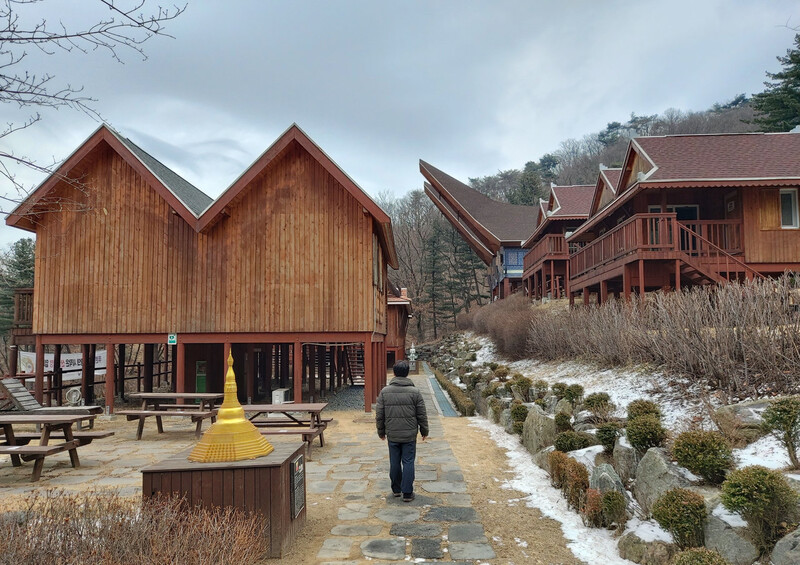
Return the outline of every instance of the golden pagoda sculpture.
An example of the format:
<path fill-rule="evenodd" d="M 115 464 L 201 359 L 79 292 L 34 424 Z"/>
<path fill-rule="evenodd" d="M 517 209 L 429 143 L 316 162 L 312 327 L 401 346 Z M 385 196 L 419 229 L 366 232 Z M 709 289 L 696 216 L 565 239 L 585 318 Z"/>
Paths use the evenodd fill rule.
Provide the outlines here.
<path fill-rule="evenodd" d="M 218 411 L 216 422 L 204 433 L 201 439 L 189 455 L 188 460 L 196 462 L 222 462 L 246 460 L 268 455 L 275 448 L 259 432 L 255 425 L 245 417 L 244 411 L 237 397 L 237 388 L 233 364 L 233 356 L 229 354 L 224 390 L 224 400 Z"/>

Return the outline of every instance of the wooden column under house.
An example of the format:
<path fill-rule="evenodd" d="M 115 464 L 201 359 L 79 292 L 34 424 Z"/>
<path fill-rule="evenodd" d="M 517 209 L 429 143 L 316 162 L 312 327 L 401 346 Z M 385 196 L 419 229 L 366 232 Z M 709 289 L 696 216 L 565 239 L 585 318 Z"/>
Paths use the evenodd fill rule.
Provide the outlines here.
<path fill-rule="evenodd" d="M 74 373 L 87 402 L 102 393 L 110 411 L 114 399 L 131 390 L 150 390 L 161 385 L 180 392 L 223 390 L 225 350 L 233 350 L 241 401 L 320 400 L 342 386 L 363 381 L 368 412 L 386 378 L 387 267 L 398 268 L 389 216 L 296 125 L 292 125 L 215 201 L 128 139 L 103 124 L 7 218 L 6 224 L 36 233 L 35 287 L 20 293 L 19 303 L 29 320 L 16 339 L 36 347 L 35 395 L 39 401 L 56 402 L 59 389 L 44 366 L 45 351 L 60 352 L 65 344 L 80 352 L 80 366 Z M 95 376 L 98 354 L 107 351 L 105 377 Z"/>

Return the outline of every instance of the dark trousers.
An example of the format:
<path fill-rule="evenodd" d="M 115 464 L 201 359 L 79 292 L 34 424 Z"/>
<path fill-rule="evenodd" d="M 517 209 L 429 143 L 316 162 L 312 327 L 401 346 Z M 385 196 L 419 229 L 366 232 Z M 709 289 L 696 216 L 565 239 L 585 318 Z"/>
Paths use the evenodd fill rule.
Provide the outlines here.
<path fill-rule="evenodd" d="M 416 442 L 399 443 L 390 441 L 387 441 L 389 450 L 390 468 L 389 473 L 391 484 L 392 493 L 412 494 L 415 475 L 415 471 L 414 464 L 416 452 Z"/>

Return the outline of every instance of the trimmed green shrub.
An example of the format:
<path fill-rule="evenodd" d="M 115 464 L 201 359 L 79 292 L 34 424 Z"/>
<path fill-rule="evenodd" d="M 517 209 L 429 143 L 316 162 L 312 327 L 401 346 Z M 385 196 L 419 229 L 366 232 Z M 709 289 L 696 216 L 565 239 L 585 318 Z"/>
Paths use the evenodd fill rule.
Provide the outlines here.
<path fill-rule="evenodd" d="M 562 487 L 562 491 L 567 501 L 568 507 L 578 510 L 582 507 L 585 500 L 586 492 L 589 486 L 589 478 L 588 469 L 581 463 L 569 457 L 566 466 L 566 478 L 565 483 Z"/>
<path fill-rule="evenodd" d="M 496 395 L 498 391 L 501 387 L 500 383 L 494 382 L 490 382 L 483 391 L 481 395 L 485 398 Z"/>
<path fill-rule="evenodd" d="M 585 526 L 598 528 L 603 526 L 602 501 L 602 495 L 599 490 L 590 488 L 586 490 L 584 503 L 581 509 L 581 516 Z"/>
<path fill-rule="evenodd" d="M 686 489 L 675 488 L 669 490 L 659 497 L 653 505 L 652 511 L 653 517 L 663 529 L 671 533 L 676 544 L 682 549 L 700 546 L 704 543 L 704 525 L 706 517 L 706 511 L 705 502 L 702 496 Z"/>
<path fill-rule="evenodd" d="M 661 447 L 667 439 L 667 431 L 662 425 L 659 418 L 653 414 L 647 414 L 639 416 L 628 422 L 627 431 L 627 436 L 630 443 L 634 448 L 641 452 L 645 452 L 652 447 Z"/>
<path fill-rule="evenodd" d="M 531 386 L 531 381 L 529 378 L 525 377 L 520 374 L 516 374 L 514 378 L 507 383 L 506 383 L 505 387 L 509 394 L 513 394 L 513 388 L 522 396 L 525 401 L 528 401 L 529 397 L 529 393 Z"/>
<path fill-rule="evenodd" d="M 599 425 L 595 434 L 598 441 L 603 447 L 605 452 L 609 454 L 613 452 L 616 441 L 621 433 L 621 428 L 619 424 L 615 422 L 608 422 Z"/>
<path fill-rule="evenodd" d="M 715 551 L 710 550 L 704 547 L 688 549 L 679 553 L 673 558 L 672 565 L 730 565 L 730 562 L 723 558 L 720 554 Z"/>
<path fill-rule="evenodd" d="M 471 399 L 466 395 L 464 391 L 453 383 L 439 371 L 434 369 L 434 373 L 439 384 L 445 389 L 456 408 L 463 416 L 473 416 L 475 413 L 475 405 Z"/>
<path fill-rule="evenodd" d="M 607 421 L 615 409 L 615 405 L 611 402 L 610 397 L 607 393 L 601 392 L 599 393 L 593 393 L 587 396 L 586 397 L 583 402 L 583 407 L 588 410 L 600 421 Z"/>
<path fill-rule="evenodd" d="M 513 421 L 512 424 L 512 432 L 518 435 L 522 435 L 522 434 L 524 430 L 524 420 L 522 421 Z"/>
<path fill-rule="evenodd" d="M 602 494 L 601 506 L 604 524 L 608 526 L 616 525 L 617 532 L 624 531 L 628 519 L 627 510 L 627 501 L 624 494 L 615 490 L 610 490 Z"/>
<path fill-rule="evenodd" d="M 544 380 L 539 380 L 533 382 L 532 387 L 534 390 L 537 399 L 542 399 L 546 396 L 549 389 L 549 384 Z"/>
<path fill-rule="evenodd" d="M 574 384 L 567 387 L 564 394 L 564 398 L 574 406 L 581 402 L 584 392 L 584 387 L 578 384 Z"/>
<path fill-rule="evenodd" d="M 627 411 L 627 419 L 630 421 L 644 415 L 655 415 L 660 420 L 662 415 L 660 410 L 656 404 L 650 401 L 642 399 L 632 401 L 628 406 Z"/>
<path fill-rule="evenodd" d="M 489 362 L 488 364 L 484 364 L 489 367 L 489 368 L 493 373 L 499 366 L 499 364 L 495 362 Z"/>
<path fill-rule="evenodd" d="M 800 467 L 797 456 L 797 448 L 800 443 L 800 397 L 794 396 L 773 400 L 763 414 L 763 426 L 766 432 L 774 434 L 787 450 L 792 467 L 796 469 Z"/>
<path fill-rule="evenodd" d="M 562 382 L 558 382 L 551 385 L 551 390 L 558 400 L 563 399 L 566 393 L 567 384 Z"/>
<path fill-rule="evenodd" d="M 720 433 L 712 431 L 698 431 L 682 432 L 676 439 L 673 445 L 672 452 L 678 463 L 691 471 L 700 475 L 711 484 L 720 484 L 725 478 L 726 471 L 733 467 L 733 456 L 732 451 L 726 440 Z"/>
<path fill-rule="evenodd" d="M 500 365 L 493 371 L 494 377 L 498 379 L 501 382 L 506 382 L 508 379 L 510 371 L 508 367 L 504 365 Z"/>
<path fill-rule="evenodd" d="M 538 399 L 534 400 L 534 404 L 543 410 L 546 410 L 546 403 L 544 399 L 542 398 L 536 398 Z"/>
<path fill-rule="evenodd" d="M 549 453 L 548 456 L 548 466 L 551 483 L 554 488 L 561 489 L 566 480 L 566 467 L 567 463 L 570 458 L 563 452 L 555 450 Z"/>
<path fill-rule="evenodd" d="M 572 431 L 571 416 L 564 412 L 559 412 L 554 417 L 556 432 L 559 433 L 566 431 Z"/>
<path fill-rule="evenodd" d="M 477 354 L 473 352 L 474 353 L 471 353 L 469 357 L 468 356 L 469 361 L 473 362 L 477 361 Z"/>
<path fill-rule="evenodd" d="M 489 416 L 491 420 L 495 423 L 499 423 L 499 418 L 502 411 L 502 403 L 498 398 L 494 396 L 488 399 Z"/>
<path fill-rule="evenodd" d="M 596 444 L 595 437 L 591 434 L 584 432 L 565 431 L 558 434 L 554 442 L 555 449 L 559 451 L 568 452 L 589 447 Z"/>
<path fill-rule="evenodd" d="M 517 422 L 523 422 L 527 418 L 528 412 L 528 407 L 523 404 L 519 404 L 511 407 L 511 415 L 512 421 Z"/>
<path fill-rule="evenodd" d="M 738 513 L 746 520 L 753 541 L 762 555 L 767 554 L 787 529 L 787 524 L 796 519 L 798 496 L 789 485 L 781 473 L 759 466 L 750 466 L 731 472 L 722 484 L 721 501 L 725 508 Z"/>

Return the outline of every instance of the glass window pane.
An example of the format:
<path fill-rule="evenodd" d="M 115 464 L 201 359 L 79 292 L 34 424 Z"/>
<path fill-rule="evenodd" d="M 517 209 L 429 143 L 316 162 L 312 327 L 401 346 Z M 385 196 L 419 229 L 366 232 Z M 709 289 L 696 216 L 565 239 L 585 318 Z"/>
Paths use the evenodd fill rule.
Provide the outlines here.
<path fill-rule="evenodd" d="M 785 227 L 795 227 L 796 215 L 796 192 L 781 192 L 781 225 Z"/>

